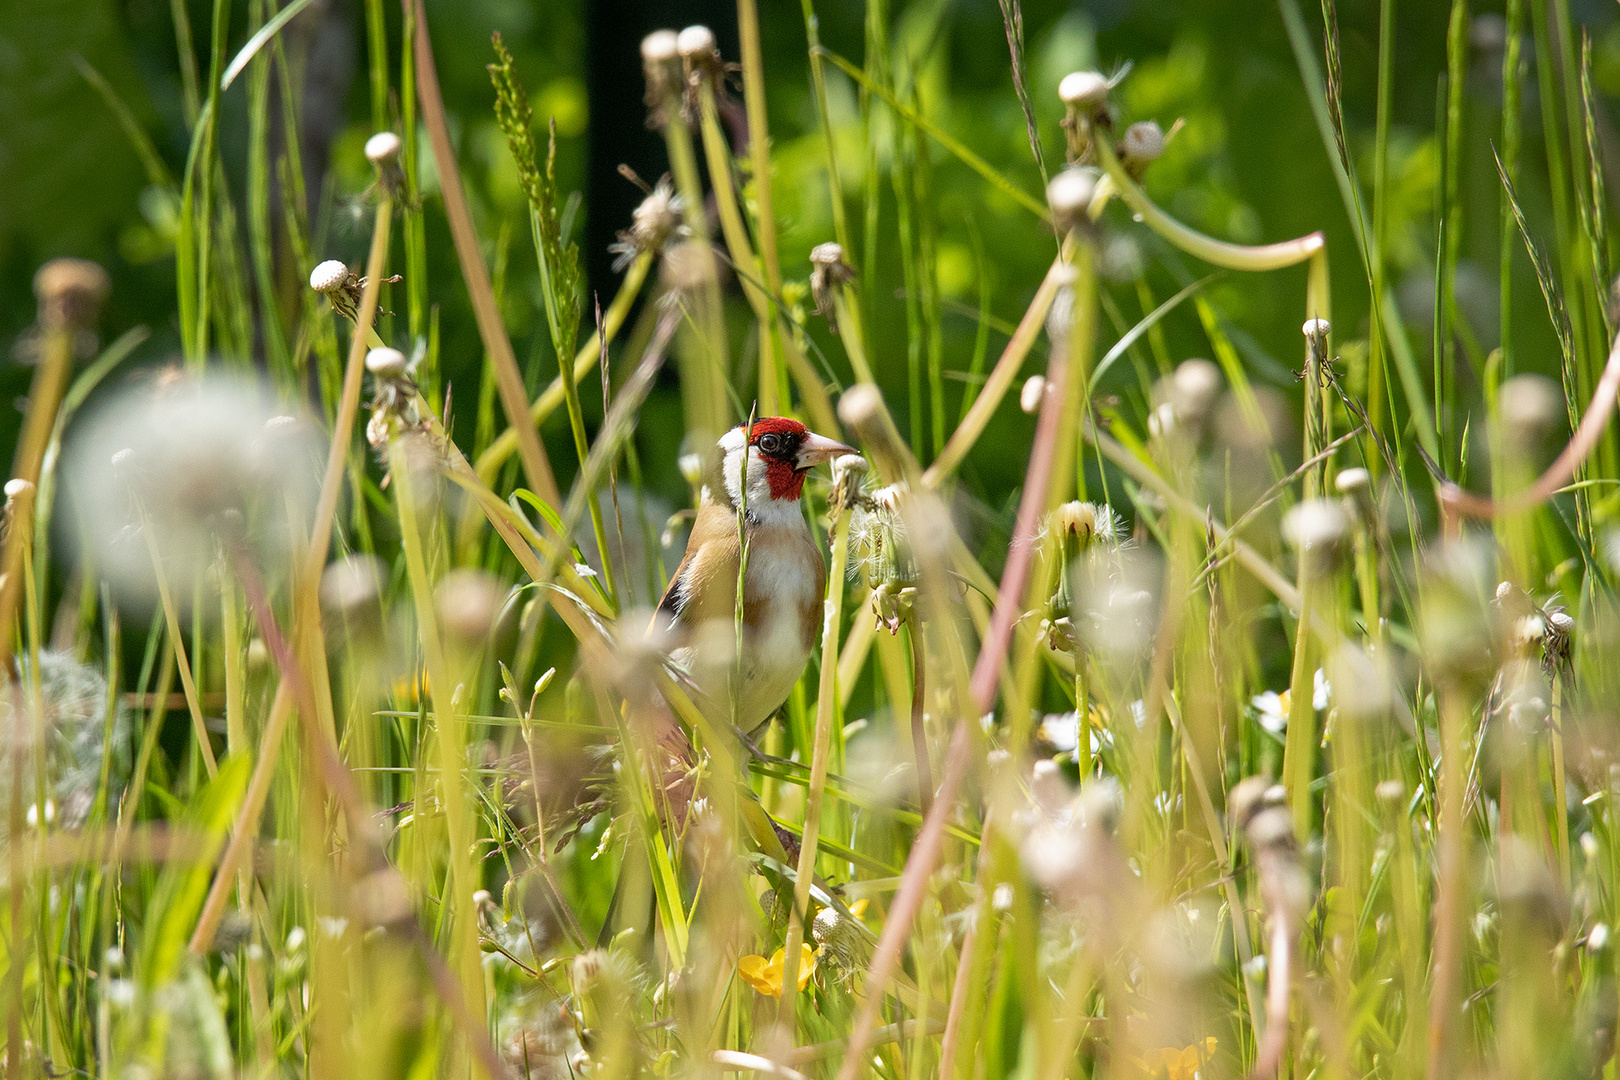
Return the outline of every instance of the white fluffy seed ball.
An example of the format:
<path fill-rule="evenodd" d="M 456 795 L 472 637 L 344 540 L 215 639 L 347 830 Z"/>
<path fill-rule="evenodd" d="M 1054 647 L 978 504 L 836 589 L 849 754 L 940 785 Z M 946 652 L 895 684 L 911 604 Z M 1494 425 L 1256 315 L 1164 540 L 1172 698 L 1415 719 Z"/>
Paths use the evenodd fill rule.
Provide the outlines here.
<path fill-rule="evenodd" d="M 407 367 L 407 359 L 400 350 L 388 347 L 380 347 L 369 350 L 366 359 L 366 368 L 375 376 L 381 378 L 400 378 L 405 374 Z"/>
<path fill-rule="evenodd" d="M 1085 108 L 1096 108 L 1105 104 L 1108 98 L 1109 88 L 1108 80 L 1098 72 L 1092 71 L 1072 72 L 1063 78 L 1059 85 L 1059 97 L 1067 105 Z"/>
<path fill-rule="evenodd" d="M 402 142 L 399 136 L 391 132 L 385 131 L 372 135 L 365 144 L 364 153 L 368 160 L 375 164 L 385 164 L 397 159 L 402 149 Z"/>
<path fill-rule="evenodd" d="M 310 287 L 317 292 L 328 293 L 340 287 L 347 279 L 350 273 L 346 264 L 339 260 L 328 260 L 316 265 L 310 276 Z"/>

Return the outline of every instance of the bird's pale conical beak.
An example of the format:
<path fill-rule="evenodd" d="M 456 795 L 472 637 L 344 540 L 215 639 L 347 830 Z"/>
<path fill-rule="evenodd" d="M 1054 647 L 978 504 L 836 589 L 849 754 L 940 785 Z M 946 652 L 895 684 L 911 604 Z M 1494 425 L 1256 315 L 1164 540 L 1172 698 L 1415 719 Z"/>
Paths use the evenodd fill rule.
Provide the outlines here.
<path fill-rule="evenodd" d="M 801 443 L 795 464 L 797 469 L 804 470 L 811 468 L 820 463 L 829 462 L 842 455 L 858 453 L 856 449 L 850 446 L 811 432 Z"/>

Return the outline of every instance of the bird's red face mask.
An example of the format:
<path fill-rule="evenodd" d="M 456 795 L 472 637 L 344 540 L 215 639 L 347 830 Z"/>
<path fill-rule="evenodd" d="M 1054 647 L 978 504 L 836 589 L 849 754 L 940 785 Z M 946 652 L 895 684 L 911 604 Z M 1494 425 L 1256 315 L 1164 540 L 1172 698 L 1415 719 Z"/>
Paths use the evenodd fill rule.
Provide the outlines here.
<path fill-rule="evenodd" d="M 800 498 L 805 478 L 809 470 L 819 463 L 828 462 L 841 455 L 856 452 L 852 447 L 809 431 L 804 424 L 788 418 L 768 417 L 755 420 L 749 430 L 749 446 L 755 450 L 765 469 L 772 499 L 796 501 Z"/>

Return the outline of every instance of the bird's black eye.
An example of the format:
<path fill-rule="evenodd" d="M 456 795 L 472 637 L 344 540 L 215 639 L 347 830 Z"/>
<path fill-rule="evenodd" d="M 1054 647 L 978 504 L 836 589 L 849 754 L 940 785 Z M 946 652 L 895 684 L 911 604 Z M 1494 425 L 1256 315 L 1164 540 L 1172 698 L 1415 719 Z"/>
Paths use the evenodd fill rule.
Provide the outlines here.
<path fill-rule="evenodd" d="M 781 450 L 781 437 L 774 433 L 767 433 L 760 437 L 757 444 L 762 453 L 775 454 Z"/>

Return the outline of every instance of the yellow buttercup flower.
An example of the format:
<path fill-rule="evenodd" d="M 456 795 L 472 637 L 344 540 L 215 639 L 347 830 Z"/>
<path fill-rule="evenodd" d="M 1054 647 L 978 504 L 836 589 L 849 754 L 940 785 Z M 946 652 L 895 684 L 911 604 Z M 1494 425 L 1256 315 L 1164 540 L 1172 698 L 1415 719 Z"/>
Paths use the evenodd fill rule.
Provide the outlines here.
<path fill-rule="evenodd" d="M 760 994 L 780 998 L 783 988 L 785 957 L 785 948 L 778 948 L 768 961 L 760 955 L 745 955 L 738 960 L 738 972 L 742 979 Z M 798 989 L 803 992 L 813 975 L 815 964 L 815 953 L 808 944 L 801 944 L 801 954 L 798 975 Z"/>
<path fill-rule="evenodd" d="M 1180 1049 L 1170 1048 L 1154 1049 L 1135 1059 L 1138 1066 L 1156 1080 L 1198 1080 L 1200 1069 L 1212 1059 L 1219 1041 L 1211 1035 L 1200 1042 Z"/>

